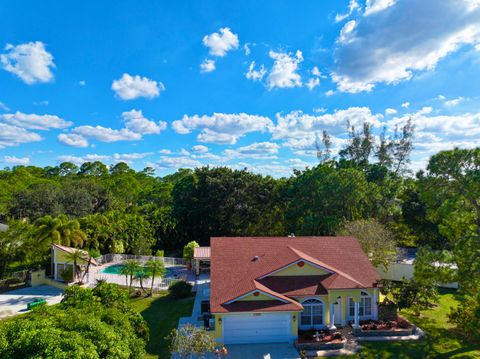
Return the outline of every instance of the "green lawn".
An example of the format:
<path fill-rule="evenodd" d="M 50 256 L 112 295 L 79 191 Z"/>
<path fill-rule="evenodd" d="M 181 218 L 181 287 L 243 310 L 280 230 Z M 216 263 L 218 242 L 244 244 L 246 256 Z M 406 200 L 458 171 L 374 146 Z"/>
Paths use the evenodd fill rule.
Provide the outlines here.
<path fill-rule="evenodd" d="M 167 292 L 148 298 L 138 298 L 131 301 L 132 305 L 145 319 L 148 323 L 150 330 L 150 340 L 147 346 L 147 354 L 146 358 L 153 359 L 159 358 L 164 359 L 170 357 L 167 340 L 163 339 L 169 334 L 172 329 L 177 327 L 179 318 L 191 315 L 193 306 L 194 298 L 190 298 L 178 300 L 173 299 L 169 297 Z"/>
<path fill-rule="evenodd" d="M 380 342 L 362 343 L 362 350 L 354 357 L 361 358 L 480 358 L 480 343 L 470 343 L 463 340 L 461 336 L 456 333 L 454 329 L 447 321 L 447 314 L 450 310 L 449 308 L 457 304 L 457 295 L 450 291 L 443 291 L 440 297 L 437 307 L 422 313 L 422 316 L 418 318 L 412 315 L 411 311 L 402 311 L 401 314 L 423 329 L 427 334 L 426 338 L 418 341 L 399 342 Z"/>

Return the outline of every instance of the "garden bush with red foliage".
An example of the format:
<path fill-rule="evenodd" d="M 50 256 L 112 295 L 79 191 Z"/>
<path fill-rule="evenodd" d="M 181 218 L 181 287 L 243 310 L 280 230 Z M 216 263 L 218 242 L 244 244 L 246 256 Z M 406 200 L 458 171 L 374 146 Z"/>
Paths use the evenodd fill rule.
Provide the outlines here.
<path fill-rule="evenodd" d="M 413 325 L 405 319 L 401 317 L 397 317 L 397 320 L 389 321 L 378 321 L 370 320 L 360 321 L 360 325 L 362 330 L 394 330 L 409 329 L 413 327 Z"/>

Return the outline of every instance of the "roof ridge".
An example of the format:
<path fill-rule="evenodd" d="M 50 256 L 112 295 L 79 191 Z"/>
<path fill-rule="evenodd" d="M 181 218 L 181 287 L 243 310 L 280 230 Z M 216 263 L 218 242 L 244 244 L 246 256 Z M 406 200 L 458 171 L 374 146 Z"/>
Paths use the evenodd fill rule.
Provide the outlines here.
<path fill-rule="evenodd" d="M 257 289 L 268 293 L 280 299 L 282 299 L 286 301 L 296 305 L 302 308 L 303 310 L 303 306 L 298 302 L 281 294 L 281 293 L 276 292 L 263 284 L 254 279 L 253 282 Z"/>
<path fill-rule="evenodd" d="M 363 284 L 346 273 L 340 270 L 339 270 L 333 266 L 327 264 L 313 257 L 306 254 L 301 251 L 296 249 L 289 246 L 289 248 L 293 250 L 296 254 L 300 256 L 300 258 L 304 259 L 308 261 L 312 261 L 312 259 L 314 263 L 326 268 L 332 271 L 337 274 L 342 276 L 358 284 L 364 288 L 364 284 Z"/>

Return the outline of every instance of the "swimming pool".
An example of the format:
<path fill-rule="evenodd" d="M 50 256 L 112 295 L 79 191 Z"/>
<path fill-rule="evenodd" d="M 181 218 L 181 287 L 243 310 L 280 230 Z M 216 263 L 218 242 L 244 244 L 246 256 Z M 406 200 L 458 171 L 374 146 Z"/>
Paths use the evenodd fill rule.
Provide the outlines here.
<path fill-rule="evenodd" d="M 126 266 L 122 264 L 115 264 L 104 268 L 99 272 L 101 273 L 122 275 L 122 269 Z M 176 276 L 175 270 L 173 268 L 167 267 L 166 270 L 166 274 L 165 272 L 164 278 L 171 278 Z"/>

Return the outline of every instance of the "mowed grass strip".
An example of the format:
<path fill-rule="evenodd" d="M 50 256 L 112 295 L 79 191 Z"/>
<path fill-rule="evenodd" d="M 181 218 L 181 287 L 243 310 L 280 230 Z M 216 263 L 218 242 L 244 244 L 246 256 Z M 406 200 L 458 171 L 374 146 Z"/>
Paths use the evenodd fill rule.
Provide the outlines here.
<path fill-rule="evenodd" d="M 179 318 L 191 316 L 194 301 L 194 297 L 177 300 L 170 297 L 167 292 L 163 292 L 152 297 L 142 298 L 135 298 L 131 300 L 132 307 L 139 312 L 148 323 L 150 330 L 150 340 L 147 346 L 147 354 L 146 358 L 150 359 L 157 358 L 165 359 L 171 357 L 168 349 L 169 343 L 164 338 L 170 333 L 173 328 L 177 328 Z"/>

